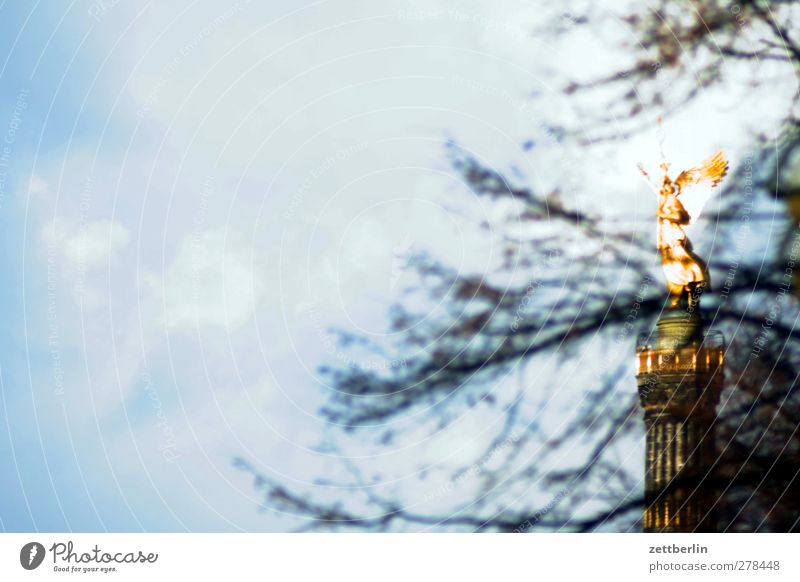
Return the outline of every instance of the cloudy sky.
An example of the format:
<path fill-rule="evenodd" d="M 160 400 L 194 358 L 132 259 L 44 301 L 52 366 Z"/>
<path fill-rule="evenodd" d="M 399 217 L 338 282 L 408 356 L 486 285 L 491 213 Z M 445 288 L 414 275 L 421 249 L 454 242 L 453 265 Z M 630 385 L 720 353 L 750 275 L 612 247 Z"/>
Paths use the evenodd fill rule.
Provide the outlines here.
<path fill-rule="evenodd" d="M 443 2 L 324 0 L 313 2 L 162 3 L 119 0 L 56 2 L 0 2 L 0 230 L 2 237 L 0 303 L 3 322 L 0 347 L 0 527 L 6 530 L 279 530 L 293 524 L 292 517 L 261 513 L 251 479 L 231 466 L 233 457 L 244 456 L 269 475 L 301 486 L 335 468 L 336 458 L 316 450 L 326 425 L 316 412 L 327 392 L 316 371 L 323 362 L 347 364 L 327 330 L 334 325 L 379 338 L 385 336 L 387 308 L 414 279 L 406 261 L 413 253 L 428 250 L 464 272 L 486 272 L 497 258 L 493 239 L 464 216 L 492 219 L 491 210 L 465 195 L 466 187 L 448 165 L 444 145 L 452 138 L 489 165 L 543 191 L 570 178 L 556 160 L 577 159 L 581 168 L 568 202 L 586 210 L 637 221 L 654 210 L 652 194 L 636 174 L 637 161 L 654 167 L 658 155 L 653 131 L 625 143 L 582 150 L 549 140 L 542 124 L 560 120 L 579 126 L 583 112 L 560 95 L 565 78 L 589 78 L 629 58 L 613 46 L 628 39 L 609 8 L 607 35 L 578 34 L 558 45 L 532 31 L 559 12 L 523 1 L 447 3 Z M 677 166 L 695 163 L 725 143 L 735 169 L 745 155 L 750 131 L 773 123 L 763 96 L 741 84 L 714 89 L 668 123 L 668 152 Z M 453 434 L 403 451 L 404 457 L 452 455 Z M 773 86 L 769 98 L 781 103 L 794 87 Z M 480 422 L 460 424 L 461 436 L 480 433 Z M 773 71 L 762 65 L 737 74 L 768 77 Z M 474 451 L 465 445 L 457 450 L 467 460 Z"/>

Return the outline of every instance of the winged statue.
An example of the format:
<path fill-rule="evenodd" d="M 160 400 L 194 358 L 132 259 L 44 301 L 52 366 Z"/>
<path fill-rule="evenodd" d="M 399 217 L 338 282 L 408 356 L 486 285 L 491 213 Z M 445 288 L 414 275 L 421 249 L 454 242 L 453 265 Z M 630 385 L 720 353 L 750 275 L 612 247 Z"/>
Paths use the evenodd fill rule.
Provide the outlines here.
<path fill-rule="evenodd" d="M 711 287 L 707 264 L 695 253 L 683 227 L 695 223 L 711 194 L 710 189 L 718 185 L 727 173 L 729 165 L 723 152 L 719 149 L 701 165 L 683 171 L 672 180 L 669 175 L 669 163 L 661 162 L 661 176 L 655 187 L 658 193 L 657 225 L 657 247 L 660 252 L 670 298 L 670 308 L 677 308 L 684 304 L 692 311 L 698 306 L 700 295 Z M 638 167 L 645 177 L 650 178 L 640 163 Z M 707 188 L 692 188 L 695 186 L 706 186 Z"/>

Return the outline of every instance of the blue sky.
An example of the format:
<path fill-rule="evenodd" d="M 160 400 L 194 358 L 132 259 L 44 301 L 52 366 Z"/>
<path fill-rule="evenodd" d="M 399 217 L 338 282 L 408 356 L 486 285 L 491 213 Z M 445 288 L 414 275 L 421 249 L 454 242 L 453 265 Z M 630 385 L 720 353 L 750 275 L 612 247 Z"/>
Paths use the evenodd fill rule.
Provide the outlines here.
<path fill-rule="evenodd" d="M 544 191 L 568 177 L 556 160 L 577 159 L 584 173 L 567 201 L 584 209 L 635 220 L 653 210 L 646 185 L 617 193 L 620 177 L 636 182 L 636 161 L 653 167 L 658 155 L 651 132 L 618 147 L 579 150 L 547 141 L 541 119 L 580 120 L 580 109 L 563 104 L 558 75 L 589 75 L 626 57 L 587 37 L 560 47 L 530 37 L 529 28 L 548 14 L 523 2 L 465 3 L 455 15 L 446 3 L 329 1 L 250 3 L 143 3 L 86 1 L 0 4 L 0 140 L 13 131 L 0 208 L 0 306 L 4 332 L 0 336 L 0 517 L 3 530 L 91 531 L 278 530 L 297 524 L 291 518 L 257 511 L 259 501 L 249 479 L 231 466 L 240 454 L 270 475 L 307 489 L 318 475 L 335 476 L 343 470 L 334 457 L 315 448 L 330 428 L 316 413 L 328 390 L 317 373 L 320 363 L 347 363 L 332 347 L 328 326 L 340 326 L 385 340 L 386 309 L 416 277 L 404 267 L 407 254 L 427 250 L 465 272 L 485 273 L 497 260 L 495 240 L 473 224 L 475 217 L 493 221 L 495 212 L 470 197 L 447 163 L 443 145 L 453 138 L 492 165 Z M 747 128 L 770 126 L 763 96 L 721 88 L 669 122 L 675 165 L 694 163 L 724 142 L 736 167 L 747 148 Z M 484 445 L 486 417 L 459 422 L 445 434 L 424 435 L 370 464 L 405 480 L 419 459 L 469 460 Z M 779 104 L 794 88 L 773 85 L 769 97 Z M 364 443 L 349 443 L 354 454 L 372 454 Z M 531 138 L 538 144 L 531 152 L 520 147 Z M 589 50 L 596 56 L 589 68 L 583 57 Z M 769 75 L 769 64 L 752 74 Z M 701 117 L 707 130 L 695 135 Z"/>

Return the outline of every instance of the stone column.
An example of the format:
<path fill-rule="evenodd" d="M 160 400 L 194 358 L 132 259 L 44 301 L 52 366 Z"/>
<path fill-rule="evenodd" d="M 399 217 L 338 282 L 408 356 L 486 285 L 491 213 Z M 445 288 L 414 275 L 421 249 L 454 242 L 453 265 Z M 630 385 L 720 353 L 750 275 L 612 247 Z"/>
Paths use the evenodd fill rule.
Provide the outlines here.
<path fill-rule="evenodd" d="M 643 526 L 644 532 L 676 532 L 715 531 L 713 508 L 716 496 L 712 472 L 716 456 L 714 434 L 716 410 L 723 384 L 724 343 L 720 333 L 705 332 L 699 315 L 682 310 L 668 312 L 658 320 L 656 331 L 637 345 L 637 382 L 641 405 L 644 409 L 646 432 L 645 506 Z"/>

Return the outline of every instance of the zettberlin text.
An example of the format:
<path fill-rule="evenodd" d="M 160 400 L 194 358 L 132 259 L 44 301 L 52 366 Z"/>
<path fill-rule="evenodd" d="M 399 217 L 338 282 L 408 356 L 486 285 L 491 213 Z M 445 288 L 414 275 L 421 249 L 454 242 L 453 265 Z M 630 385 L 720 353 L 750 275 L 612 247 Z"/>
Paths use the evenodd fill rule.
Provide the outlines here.
<path fill-rule="evenodd" d="M 690 546 L 680 546 L 673 544 L 672 545 L 654 546 L 649 546 L 649 553 L 666 553 L 670 554 L 683 553 L 708 553 L 708 547 L 697 544 L 693 544 Z"/>

